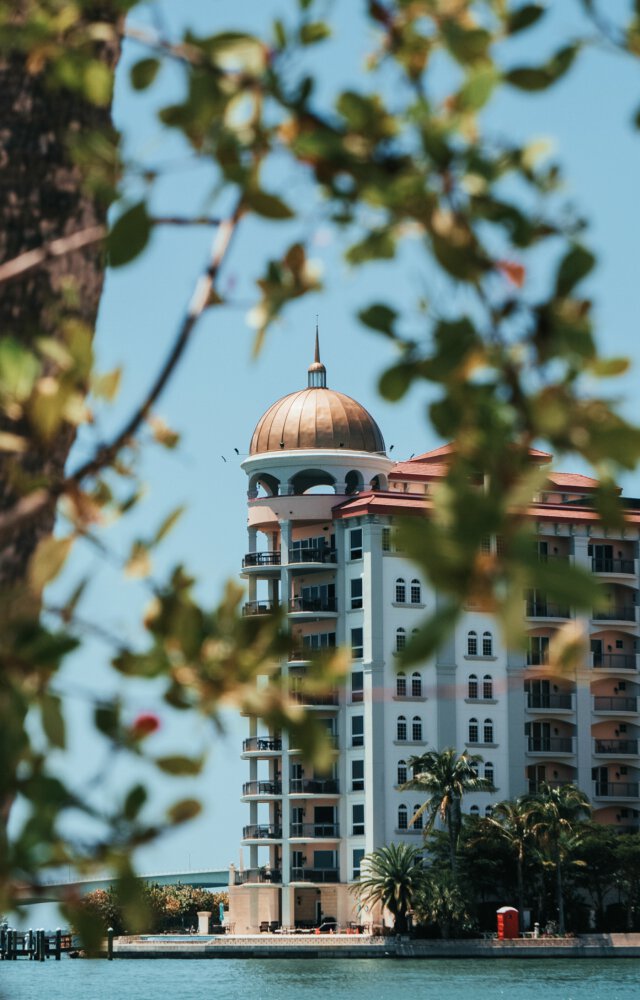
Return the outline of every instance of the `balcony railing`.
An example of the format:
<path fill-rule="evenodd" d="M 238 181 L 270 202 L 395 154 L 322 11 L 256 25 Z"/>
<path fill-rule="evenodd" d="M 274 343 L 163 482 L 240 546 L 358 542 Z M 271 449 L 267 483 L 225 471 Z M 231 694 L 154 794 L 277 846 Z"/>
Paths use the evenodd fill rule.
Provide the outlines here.
<path fill-rule="evenodd" d="M 566 562 L 569 561 L 570 557 L 568 553 L 544 553 L 538 552 L 538 560 L 541 562 L 558 561 L 558 560 Z"/>
<path fill-rule="evenodd" d="M 597 754 L 618 756 L 616 755 L 637 755 L 638 751 L 638 739 L 594 739 L 594 752 Z"/>
<path fill-rule="evenodd" d="M 337 559 L 337 555 L 336 550 L 328 548 L 309 547 L 300 549 L 289 549 L 289 561 L 291 564 L 302 563 L 336 563 Z"/>
<path fill-rule="evenodd" d="M 632 605 L 619 606 L 611 607 L 604 609 L 594 609 L 592 613 L 593 620 L 604 621 L 636 621 L 636 606 Z"/>
<path fill-rule="evenodd" d="M 573 706 L 572 694 L 567 694 L 529 695 L 527 704 L 529 709 L 543 710 L 548 709 L 562 709 L 571 710 Z"/>
<path fill-rule="evenodd" d="M 252 824 L 243 827 L 243 839 L 282 839 L 282 828 L 274 825 L 266 825 Z"/>
<path fill-rule="evenodd" d="M 297 794 L 331 795 L 339 793 L 339 783 L 337 779 L 296 778 L 290 779 L 289 789 L 290 793 Z"/>
<path fill-rule="evenodd" d="M 529 737 L 528 744 L 528 748 L 529 752 L 540 753 L 573 753 L 573 738 L 569 737 Z"/>
<path fill-rule="evenodd" d="M 593 667 L 600 669 L 636 669 L 637 661 L 636 654 L 593 653 Z"/>
<path fill-rule="evenodd" d="M 594 557 L 592 560 L 592 571 L 599 573 L 625 574 L 632 575 L 635 573 L 635 564 L 633 559 L 612 559 L 608 558 Z"/>
<path fill-rule="evenodd" d="M 237 871 L 235 876 L 236 884 L 242 884 L 259 882 L 260 883 L 271 883 L 280 884 L 282 881 L 282 875 L 281 871 L 267 868 L 251 868 L 241 871 Z"/>
<path fill-rule="evenodd" d="M 556 788 L 564 787 L 572 783 L 571 779 L 559 780 L 543 780 L 529 779 L 528 785 L 530 794 L 537 794 L 541 791 L 543 787 Z"/>
<path fill-rule="evenodd" d="M 628 696 L 594 696 L 594 710 L 598 711 L 617 712 L 621 711 L 626 712 L 635 712 L 637 709 L 637 698 Z"/>
<path fill-rule="evenodd" d="M 339 880 L 339 873 L 338 869 L 328 869 L 293 867 L 291 869 L 291 882 L 298 882 L 337 883 Z"/>
<path fill-rule="evenodd" d="M 335 598 L 309 598 L 295 597 L 289 601 L 289 612 L 337 612 L 337 603 Z"/>
<path fill-rule="evenodd" d="M 243 796 L 253 795 L 260 796 L 278 796 L 282 794 L 282 785 L 280 781 L 250 781 L 243 784 Z"/>
<path fill-rule="evenodd" d="M 539 665 L 548 665 L 548 650 L 536 651 L 529 650 L 527 653 L 526 662 L 528 666 Z"/>
<path fill-rule="evenodd" d="M 570 612 L 568 608 L 555 604 L 547 602 L 527 602 L 526 609 L 526 616 L 534 618 L 570 618 Z"/>
<path fill-rule="evenodd" d="M 242 612 L 243 616 L 267 615 L 272 613 L 278 609 L 279 605 L 277 601 L 269 600 L 258 600 L 246 602 L 243 607 Z"/>
<path fill-rule="evenodd" d="M 243 740 L 243 752 L 257 752 L 261 751 L 270 752 L 277 752 L 282 750 L 282 740 L 279 738 L 263 736 L 253 737 Z"/>
<path fill-rule="evenodd" d="M 243 567 L 268 566 L 277 566 L 281 564 L 281 553 L 277 550 L 270 550 L 266 551 L 246 553 L 243 559 Z"/>
<path fill-rule="evenodd" d="M 637 782 L 601 782 L 594 782 L 594 793 L 596 797 L 615 798 L 634 798 L 638 796 L 639 786 Z"/>
<path fill-rule="evenodd" d="M 290 837 L 295 838 L 339 838 L 339 825 L 336 823 L 291 823 L 290 830 Z"/>
<path fill-rule="evenodd" d="M 291 696 L 293 700 L 301 704 L 311 706 L 334 706 L 338 704 L 338 693 L 336 690 L 320 694 L 314 694 L 308 693 L 302 690 L 294 690 L 291 691 Z"/>

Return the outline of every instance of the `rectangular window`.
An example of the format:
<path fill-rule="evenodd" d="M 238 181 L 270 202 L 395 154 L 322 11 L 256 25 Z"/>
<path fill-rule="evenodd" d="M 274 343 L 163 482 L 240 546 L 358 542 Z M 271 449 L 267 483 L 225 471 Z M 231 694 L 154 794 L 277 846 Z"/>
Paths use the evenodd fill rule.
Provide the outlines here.
<path fill-rule="evenodd" d="M 482 640 L 482 654 L 484 657 L 488 657 L 492 656 L 493 649 L 492 644 L 492 636 L 485 634 Z"/>
<path fill-rule="evenodd" d="M 417 581 L 412 581 L 410 588 L 410 600 L 412 604 L 421 604 L 421 586 Z"/>
<path fill-rule="evenodd" d="M 469 725 L 469 743 L 474 744 L 479 742 L 479 730 L 477 722 L 474 720 L 472 720 Z"/>
<path fill-rule="evenodd" d="M 334 648 L 336 644 L 336 635 L 335 631 L 330 633 L 317 633 L 309 635 L 305 635 L 303 638 L 303 643 L 304 647 L 312 649 Z"/>
<path fill-rule="evenodd" d="M 493 700 L 493 684 L 491 679 L 485 678 L 483 681 L 483 700 Z"/>
<path fill-rule="evenodd" d="M 351 609 L 355 610 L 363 608 L 363 582 L 361 577 L 351 579 L 350 584 L 350 589 Z"/>
<path fill-rule="evenodd" d="M 360 835 L 364 835 L 365 831 L 364 810 L 364 804 L 354 804 L 352 807 L 352 835 L 356 836 Z"/>
<path fill-rule="evenodd" d="M 417 742 L 422 741 L 422 724 L 420 720 L 416 718 L 412 722 L 412 741 Z"/>
<path fill-rule="evenodd" d="M 352 560 L 361 559 L 363 552 L 363 537 L 362 528 L 350 530 L 350 557 Z"/>
<path fill-rule="evenodd" d="M 364 760 L 351 760 L 351 787 L 352 791 L 360 791 L 364 790 Z"/>
<path fill-rule="evenodd" d="M 353 659 L 363 659 L 363 628 L 355 628 L 351 630 L 351 654 Z"/>
<path fill-rule="evenodd" d="M 363 671 L 354 671 L 351 675 L 351 703 L 363 701 Z"/>
<path fill-rule="evenodd" d="M 365 854 L 365 850 L 361 848 L 353 849 L 352 855 L 353 863 L 352 879 L 356 880 L 360 878 L 361 864 Z"/>
<path fill-rule="evenodd" d="M 388 527 L 382 527 L 382 551 L 387 552 L 391 551 L 391 529 Z"/>
<path fill-rule="evenodd" d="M 364 716 L 352 716 L 351 721 L 351 742 L 353 747 L 360 747 L 364 745 Z"/>

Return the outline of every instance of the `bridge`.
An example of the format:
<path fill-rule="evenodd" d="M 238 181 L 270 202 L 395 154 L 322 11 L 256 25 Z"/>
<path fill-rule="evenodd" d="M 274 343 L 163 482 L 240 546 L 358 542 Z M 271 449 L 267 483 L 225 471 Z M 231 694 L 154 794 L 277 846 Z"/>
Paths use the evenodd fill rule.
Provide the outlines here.
<path fill-rule="evenodd" d="M 87 879 L 56 881 L 41 883 L 37 890 L 28 889 L 20 900 L 20 905 L 26 905 L 49 902 L 57 902 L 70 892 L 85 895 L 97 889 L 108 889 L 116 880 L 112 874 L 100 877 Z M 137 877 L 144 882 L 157 885 L 169 885 L 177 883 L 207 889 L 225 889 L 230 881 L 228 868 L 211 870 L 195 870 L 146 874 L 141 874 Z"/>

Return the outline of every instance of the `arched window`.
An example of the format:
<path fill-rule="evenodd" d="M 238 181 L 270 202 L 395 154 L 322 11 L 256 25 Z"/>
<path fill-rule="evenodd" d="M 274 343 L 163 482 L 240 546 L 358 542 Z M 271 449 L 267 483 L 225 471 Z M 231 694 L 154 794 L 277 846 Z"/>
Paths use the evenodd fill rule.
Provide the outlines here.
<path fill-rule="evenodd" d="M 396 653 L 401 652 L 406 646 L 406 633 L 405 629 L 401 627 L 396 630 Z"/>
<path fill-rule="evenodd" d="M 471 700 L 478 700 L 478 677 L 474 674 L 470 674 L 468 682 L 468 698 Z"/>
<path fill-rule="evenodd" d="M 410 587 L 410 602 L 413 604 L 421 604 L 421 585 L 419 579 L 412 579 Z"/>
<path fill-rule="evenodd" d="M 419 672 L 416 671 L 412 673 L 411 682 L 411 693 L 412 697 L 417 698 L 422 697 L 422 680 L 421 676 Z"/>
<path fill-rule="evenodd" d="M 399 716 L 397 720 L 397 741 L 402 742 L 407 740 L 407 722 L 405 716 Z"/>
<path fill-rule="evenodd" d="M 467 638 L 467 655 L 472 656 L 478 655 L 478 642 L 477 633 L 474 631 L 469 631 Z"/>
<path fill-rule="evenodd" d="M 415 716 L 412 720 L 412 739 L 414 742 L 418 742 L 422 741 L 422 722 L 419 716 Z"/>
<path fill-rule="evenodd" d="M 476 718 L 470 718 L 468 726 L 468 741 L 470 744 L 479 743 L 479 729 L 478 722 Z"/>
<path fill-rule="evenodd" d="M 486 762 L 484 766 L 484 778 L 493 785 L 494 781 L 494 766 L 492 762 Z"/>
<path fill-rule="evenodd" d="M 479 817 L 479 807 L 476 805 L 472 805 L 469 810 L 470 816 L 477 817 Z"/>
<path fill-rule="evenodd" d="M 408 774 L 406 761 L 400 760 L 397 766 L 397 784 L 402 785 L 406 783 Z"/>
<path fill-rule="evenodd" d="M 488 631 L 484 631 L 482 639 L 482 656 L 489 657 L 493 655 L 493 643 L 492 634 Z"/>
<path fill-rule="evenodd" d="M 491 675 L 485 674 L 483 678 L 482 694 L 483 700 L 493 700 L 493 683 Z"/>
<path fill-rule="evenodd" d="M 398 578 L 395 583 L 395 603 L 402 604 L 406 603 L 406 584 L 404 579 Z"/>
<path fill-rule="evenodd" d="M 406 697 L 407 693 L 407 684 L 406 675 L 403 673 L 398 673 L 396 679 L 396 693 L 397 697 Z"/>
<path fill-rule="evenodd" d="M 491 719 L 485 719 L 483 727 L 483 742 L 489 744 L 494 742 L 494 730 L 493 723 Z"/>
<path fill-rule="evenodd" d="M 406 830 L 408 827 L 408 811 L 406 805 L 402 804 L 398 807 L 398 830 Z"/>
<path fill-rule="evenodd" d="M 421 806 L 420 804 L 414 804 L 414 818 L 412 826 L 416 830 L 423 830 L 423 815 L 422 813 L 418 816 L 415 814 L 420 810 Z"/>
<path fill-rule="evenodd" d="M 490 804 L 485 807 L 485 817 L 489 818 L 492 816 L 493 808 Z"/>

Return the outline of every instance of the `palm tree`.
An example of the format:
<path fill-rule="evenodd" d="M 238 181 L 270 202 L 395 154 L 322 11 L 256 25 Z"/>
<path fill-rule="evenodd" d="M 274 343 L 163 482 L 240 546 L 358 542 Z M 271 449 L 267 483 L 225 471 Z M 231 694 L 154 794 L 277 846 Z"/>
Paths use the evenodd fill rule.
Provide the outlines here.
<path fill-rule="evenodd" d="M 487 817 L 483 821 L 477 840 L 496 836 L 502 840 L 516 859 L 517 881 L 516 895 L 521 931 L 524 908 L 524 868 L 527 852 L 534 842 L 533 828 L 533 806 L 526 798 L 519 798 L 514 801 L 509 800 L 498 803 L 493 809 L 491 817 Z"/>
<path fill-rule="evenodd" d="M 532 834 L 547 853 L 556 875 L 556 899 L 559 933 L 563 935 L 566 929 L 565 924 L 564 899 L 562 865 L 569 851 L 577 846 L 576 827 L 580 820 L 590 814 L 590 806 L 588 798 L 577 786 L 570 784 L 555 787 L 542 782 L 536 795 L 525 796 L 524 800 L 530 810 Z"/>
<path fill-rule="evenodd" d="M 437 818 L 441 819 L 448 831 L 451 869 L 455 873 L 457 848 L 462 822 L 461 804 L 464 793 L 494 790 L 490 780 L 478 776 L 478 764 L 482 762 L 482 756 L 469 754 L 465 751 L 459 756 L 453 747 L 440 751 L 429 751 L 408 761 L 413 770 L 413 778 L 404 785 L 402 789 L 413 789 L 428 793 L 428 797 L 412 818 L 412 823 L 426 811 L 427 817 L 425 835 L 430 832 Z"/>
<path fill-rule="evenodd" d="M 407 917 L 416 893 L 423 883 L 425 876 L 421 849 L 403 844 L 392 844 L 382 847 L 368 855 L 362 860 L 360 880 L 350 889 L 363 904 L 374 904 L 379 902 L 392 914 L 396 933 L 405 933 L 409 927 Z"/>

